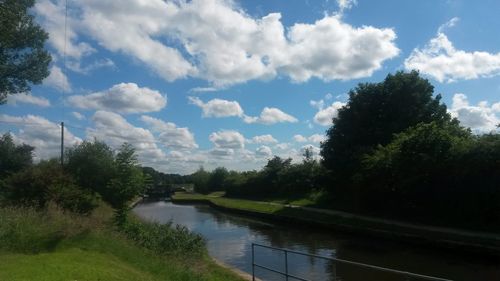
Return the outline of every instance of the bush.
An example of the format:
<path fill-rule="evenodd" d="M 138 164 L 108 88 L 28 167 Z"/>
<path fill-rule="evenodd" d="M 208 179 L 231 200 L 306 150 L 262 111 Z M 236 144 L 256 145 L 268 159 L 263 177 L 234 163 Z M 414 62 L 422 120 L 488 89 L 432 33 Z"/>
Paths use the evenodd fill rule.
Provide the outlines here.
<path fill-rule="evenodd" d="M 45 208 L 52 201 L 65 210 L 82 214 L 89 214 L 96 206 L 96 199 L 91 192 L 83 189 L 75 185 L 71 176 L 64 174 L 59 164 L 55 159 L 48 161 L 43 161 L 38 164 L 16 173 L 7 178 L 3 184 L 1 192 L 3 195 L 5 203 L 12 205 L 19 205 L 36 208 Z"/>
<path fill-rule="evenodd" d="M 186 227 L 178 225 L 174 227 L 171 221 L 166 224 L 142 222 L 133 219 L 129 219 L 119 228 L 128 238 L 132 240 L 140 246 L 148 249 L 159 254 L 184 254 L 188 253 L 194 255 L 199 255 L 205 252 L 205 242 L 201 235 L 195 234 L 189 231 Z"/>

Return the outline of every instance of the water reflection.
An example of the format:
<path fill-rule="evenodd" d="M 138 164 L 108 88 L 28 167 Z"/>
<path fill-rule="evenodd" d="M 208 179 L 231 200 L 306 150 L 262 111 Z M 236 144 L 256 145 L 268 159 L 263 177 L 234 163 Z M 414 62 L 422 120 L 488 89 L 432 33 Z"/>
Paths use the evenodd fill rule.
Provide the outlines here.
<path fill-rule="evenodd" d="M 176 205 L 164 202 L 140 204 L 134 209 L 135 213 L 144 218 L 162 223 L 170 221 L 183 225 L 205 237 L 210 255 L 228 264 L 250 273 L 251 269 L 251 243 L 257 243 L 325 256 L 335 255 L 340 258 L 396 269 L 457 280 L 500 280 L 500 259 L 454 254 L 432 249 L 413 246 L 374 239 L 364 239 L 339 233 L 310 230 L 305 226 L 297 225 L 293 227 L 270 223 L 250 218 L 231 215 L 214 210 L 207 206 Z M 335 276 L 340 276 L 343 281 L 376 280 L 406 280 L 400 276 L 373 271 L 304 256 L 289 254 L 289 273 L 312 280 L 335 280 Z M 267 249 L 256 248 L 256 262 L 272 268 L 284 271 L 284 253 Z M 257 269 L 257 275 L 266 280 L 285 280 L 281 276 Z"/>

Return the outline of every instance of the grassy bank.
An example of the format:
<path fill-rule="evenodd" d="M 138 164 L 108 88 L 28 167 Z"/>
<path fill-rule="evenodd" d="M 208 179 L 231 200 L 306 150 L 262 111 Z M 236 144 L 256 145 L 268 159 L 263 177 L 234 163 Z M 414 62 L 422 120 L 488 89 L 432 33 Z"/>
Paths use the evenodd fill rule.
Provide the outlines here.
<path fill-rule="evenodd" d="M 474 232 L 448 228 L 414 224 L 372 217 L 361 216 L 338 211 L 298 206 L 289 201 L 289 204 L 283 204 L 276 201 L 268 202 L 239 199 L 227 198 L 221 193 L 207 195 L 184 193 L 176 193 L 172 198 L 173 202 L 183 203 L 203 202 L 221 210 L 278 221 L 304 224 L 329 229 L 341 230 L 361 234 L 402 240 L 420 244 L 425 244 L 463 250 L 500 255 L 500 234 Z"/>
<path fill-rule="evenodd" d="M 190 238 L 196 237 L 178 231 L 171 225 L 173 238 L 165 239 L 150 238 L 151 231 L 156 231 L 160 234 L 165 232 L 166 227 L 151 225 L 145 228 L 139 228 L 135 225 L 129 226 L 127 232 L 119 231 L 110 223 L 111 209 L 102 206 L 90 216 L 86 217 L 69 215 L 51 207 L 46 211 L 39 211 L 31 209 L 0 208 L 0 280 L 112 280 L 243 280 L 232 272 L 215 264 L 208 256 L 204 250 L 198 253 L 183 248 L 192 241 L 185 239 L 173 246 L 169 239 L 179 240 L 180 235 Z"/>

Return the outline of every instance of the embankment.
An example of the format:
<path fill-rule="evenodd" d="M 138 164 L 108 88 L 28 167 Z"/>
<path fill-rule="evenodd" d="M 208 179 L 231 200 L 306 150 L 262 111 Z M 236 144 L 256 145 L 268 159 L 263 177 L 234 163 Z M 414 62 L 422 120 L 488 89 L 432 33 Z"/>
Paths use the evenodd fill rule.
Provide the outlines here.
<path fill-rule="evenodd" d="M 474 232 L 456 229 L 415 224 L 352 214 L 338 211 L 304 207 L 257 201 L 237 199 L 196 194 L 180 193 L 172 196 L 172 202 L 179 204 L 208 204 L 213 208 L 221 211 L 240 215 L 249 216 L 271 221 L 332 230 L 361 235 L 377 237 L 433 247 L 447 248 L 453 250 L 500 256 L 500 234 Z"/>

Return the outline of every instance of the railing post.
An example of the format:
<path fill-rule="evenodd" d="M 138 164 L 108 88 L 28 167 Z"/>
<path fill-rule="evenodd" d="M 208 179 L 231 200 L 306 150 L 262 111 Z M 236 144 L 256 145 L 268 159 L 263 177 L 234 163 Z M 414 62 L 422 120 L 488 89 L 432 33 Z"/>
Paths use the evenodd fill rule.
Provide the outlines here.
<path fill-rule="evenodd" d="M 254 254 L 254 246 L 255 246 L 253 242 L 251 246 L 252 246 L 252 281 L 255 281 L 255 269 Z"/>
<path fill-rule="evenodd" d="M 288 271 L 288 253 L 287 255 L 288 251 L 286 250 L 284 250 L 285 254 L 285 273 L 286 281 L 290 280 L 289 279 L 288 276 L 289 278 Z"/>

